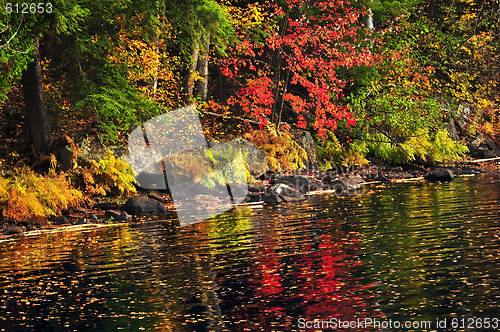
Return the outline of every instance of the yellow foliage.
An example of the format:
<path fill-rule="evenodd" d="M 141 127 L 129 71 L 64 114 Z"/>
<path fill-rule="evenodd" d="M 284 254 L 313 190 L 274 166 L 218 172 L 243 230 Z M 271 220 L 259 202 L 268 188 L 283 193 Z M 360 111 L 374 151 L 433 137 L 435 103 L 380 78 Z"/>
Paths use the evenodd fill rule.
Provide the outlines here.
<path fill-rule="evenodd" d="M 268 125 L 266 129 L 259 130 L 255 130 L 249 133 L 244 134 L 244 137 L 266 152 L 268 159 L 268 163 L 272 171 L 292 171 L 300 167 L 305 167 L 305 163 L 307 160 L 307 154 L 305 150 L 297 144 L 292 134 L 286 130 L 278 132 L 274 126 L 275 125 Z"/>
<path fill-rule="evenodd" d="M 333 132 L 329 132 L 326 139 L 319 142 L 318 147 L 318 156 L 320 161 L 325 169 L 329 169 L 336 165 L 341 165 L 346 167 L 352 165 L 365 165 L 370 162 L 365 157 L 368 152 L 368 148 L 366 142 L 358 140 L 353 141 L 349 144 L 343 146 Z"/>
<path fill-rule="evenodd" d="M 117 36 L 124 42 L 115 48 L 109 58 L 114 64 L 126 64 L 128 69 L 129 80 L 139 88 L 145 96 L 151 99 L 162 103 L 166 106 L 173 108 L 179 102 L 177 93 L 174 88 L 179 84 L 180 78 L 176 73 L 179 69 L 181 65 L 181 60 L 179 56 L 174 56 L 161 50 L 166 48 L 167 41 L 161 38 L 152 42 L 145 41 L 140 33 L 139 28 L 134 34 L 124 28 Z M 170 24 L 163 25 L 162 34 L 167 40 L 174 37 L 174 30 Z M 144 86 L 144 82 L 149 83 Z M 166 21 L 167 18 L 161 18 Z"/>
<path fill-rule="evenodd" d="M 0 205 L 1 205 L 7 202 L 9 198 L 8 186 L 9 182 L 8 179 L 6 179 L 0 176 Z"/>
<path fill-rule="evenodd" d="M 78 190 L 71 188 L 64 174 L 57 174 L 52 171 L 47 176 L 38 175 L 28 168 L 25 167 L 21 168 L 16 168 L 12 171 L 8 173 L 8 178 L 0 177 L 0 207 L 3 211 L 2 214 L 4 218 L 16 221 L 44 221 L 48 216 L 59 215 L 61 211 L 80 204 L 85 200 L 83 194 Z"/>
<path fill-rule="evenodd" d="M 104 157 L 98 162 L 92 160 L 89 167 L 83 168 L 80 170 L 81 186 L 85 189 L 87 194 L 92 195 L 99 195 L 106 196 L 107 193 L 123 195 L 136 192 L 134 185 L 134 175 L 131 167 L 119 158 L 116 158 L 111 150 L 107 150 Z"/>
<path fill-rule="evenodd" d="M 467 146 L 463 143 L 459 141 L 453 141 L 446 130 L 442 129 L 437 131 L 433 139 L 431 136 L 428 128 L 420 128 L 416 134 L 398 146 L 389 141 L 387 138 L 378 133 L 373 136 L 369 136 L 368 147 L 372 154 L 390 163 L 404 163 L 417 160 L 429 164 L 433 164 L 437 162 L 452 162 L 462 158 L 468 150 Z"/>
<path fill-rule="evenodd" d="M 248 171 L 248 165 L 245 161 L 245 156 L 239 154 L 240 150 L 230 146 L 226 151 L 222 151 L 210 149 L 190 150 L 189 152 L 177 153 L 166 157 L 165 164 L 165 168 L 174 180 L 174 184 L 176 185 L 192 181 L 203 184 L 206 188 L 212 188 L 216 185 L 224 185 L 227 183 L 245 183 L 255 181 Z M 243 159 L 236 159 L 241 156 Z"/>

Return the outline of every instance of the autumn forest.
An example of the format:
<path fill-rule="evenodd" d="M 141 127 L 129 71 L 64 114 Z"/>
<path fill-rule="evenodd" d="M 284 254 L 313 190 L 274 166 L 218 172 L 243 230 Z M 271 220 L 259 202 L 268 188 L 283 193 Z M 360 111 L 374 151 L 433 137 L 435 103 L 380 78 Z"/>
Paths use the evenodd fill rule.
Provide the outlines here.
<path fill-rule="evenodd" d="M 272 171 L 290 171 L 307 166 L 307 157 L 294 141 L 296 133 L 308 131 L 314 140 L 318 153 L 317 168 L 328 169 L 336 165 L 366 165 L 372 162 L 388 164 L 413 163 L 425 166 L 490 155 L 473 155 L 470 144 L 480 136 L 500 146 L 500 3 L 495 0 L 281 0 L 277 1 L 203 0 L 172 1 L 102 0 L 58 0 L 37 4 L 25 4 L 0 0 L 0 206 L 3 220 L 39 220 L 89 201 L 90 197 L 128 194 L 136 191 L 129 166 L 110 152 L 98 160 L 80 160 L 77 155 L 83 144 L 115 150 L 126 145 L 128 134 L 141 123 L 166 112 L 191 104 L 197 107 L 207 139 L 223 141 L 244 137 L 265 151 Z M 71 151 L 68 165 L 59 152 L 64 147 Z"/>

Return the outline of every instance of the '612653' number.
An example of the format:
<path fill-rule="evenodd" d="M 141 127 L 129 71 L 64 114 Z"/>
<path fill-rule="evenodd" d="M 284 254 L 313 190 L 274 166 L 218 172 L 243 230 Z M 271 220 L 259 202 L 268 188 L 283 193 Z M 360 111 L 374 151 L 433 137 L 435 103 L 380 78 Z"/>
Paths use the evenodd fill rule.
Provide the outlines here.
<path fill-rule="evenodd" d="M 5 7 L 6 12 L 10 14 L 10 13 L 31 14 L 39 13 L 40 14 L 46 13 L 50 14 L 53 10 L 52 4 L 50 2 L 46 3 L 20 3 L 22 4 L 17 3 L 13 4 L 14 3 L 7 3 Z"/>

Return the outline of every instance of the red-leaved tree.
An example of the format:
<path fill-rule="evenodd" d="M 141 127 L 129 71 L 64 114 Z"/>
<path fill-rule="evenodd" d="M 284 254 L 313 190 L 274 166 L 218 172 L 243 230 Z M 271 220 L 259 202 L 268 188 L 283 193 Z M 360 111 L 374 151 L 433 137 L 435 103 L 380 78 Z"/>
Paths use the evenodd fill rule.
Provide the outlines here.
<path fill-rule="evenodd" d="M 370 46 L 372 42 L 369 34 L 361 22 L 363 11 L 352 6 L 350 1 L 342 0 L 321 1 L 317 0 L 286 0 L 286 5 L 282 6 L 269 2 L 252 7 L 248 11 L 241 10 L 237 11 L 237 40 L 229 49 L 229 57 L 222 59 L 220 65 L 222 73 L 227 79 L 232 80 L 237 88 L 227 101 L 230 106 L 241 109 L 265 124 L 272 122 L 278 127 L 283 120 L 293 122 L 298 128 L 306 128 L 309 124 L 315 129 L 320 137 L 325 137 L 328 130 L 336 130 L 339 120 L 344 120 L 347 127 L 355 125 L 355 119 L 343 101 L 343 90 L 348 82 L 339 71 L 344 73 L 354 66 L 369 66 L 379 61 L 379 56 L 371 51 Z"/>

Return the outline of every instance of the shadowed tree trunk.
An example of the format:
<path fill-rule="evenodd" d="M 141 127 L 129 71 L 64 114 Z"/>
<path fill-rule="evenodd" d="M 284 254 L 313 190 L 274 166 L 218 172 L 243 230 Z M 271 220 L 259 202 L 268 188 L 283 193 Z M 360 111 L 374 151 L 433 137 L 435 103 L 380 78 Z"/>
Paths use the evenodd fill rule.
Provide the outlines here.
<path fill-rule="evenodd" d="M 39 49 L 40 45 L 40 37 L 36 36 L 34 43 L 35 52 L 33 62 L 29 64 L 27 69 L 23 72 L 22 77 L 23 88 L 27 120 L 31 142 L 33 145 L 36 153 L 44 153 L 48 151 L 48 146 L 51 139 L 51 133 L 49 121 L 47 115 L 46 106 L 44 101 L 43 88 L 42 73 L 40 61 L 40 53 Z"/>

